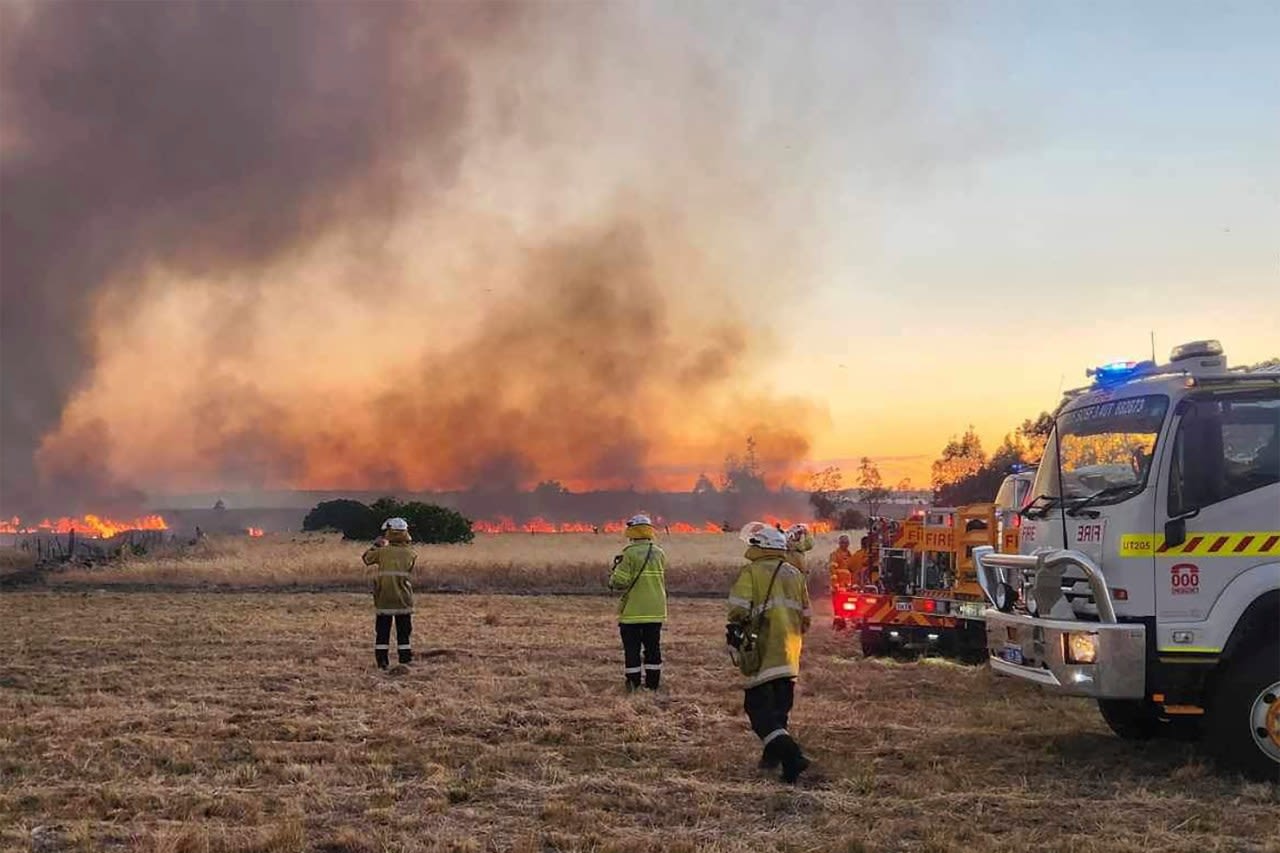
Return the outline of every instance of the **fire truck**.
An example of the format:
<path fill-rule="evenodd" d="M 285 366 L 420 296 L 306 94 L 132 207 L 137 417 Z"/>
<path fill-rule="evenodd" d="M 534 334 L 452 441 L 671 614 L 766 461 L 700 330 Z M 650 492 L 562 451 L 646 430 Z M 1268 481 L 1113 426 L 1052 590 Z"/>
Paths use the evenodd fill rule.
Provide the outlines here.
<path fill-rule="evenodd" d="M 998 554 L 988 547 L 977 550 L 979 580 L 991 605 L 984 613 L 991 669 L 1062 694 L 1093 698 L 1110 728 L 1121 738 L 1148 738 L 1167 734 L 1200 740 L 1218 764 L 1260 779 L 1280 781 L 1280 370 L 1231 370 L 1218 341 L 1199 341 L 1175 347 L 1168 363 L 1117 362 L 1088 371 L 1093 384 L 1067 393 L 1055 414 L 1055 425 L 1022 516 L 1020 555 Z"/>
<path fill-rule="evenodd" d="M 1015 512 L 1032 479 L 1027 473 L 1006 477 L 998 493 L 998 501 L 956 508 L 926 508 L 901 523 L 874 523 L 854 561 L 854 574 L 862 583 L 832 591 L 835 627 L 858 629 L 863 655 L 878 656 L 897 651 L 928 652 L 981 660 L 985 657 L 985 635 L 981 614 L 985 604 L 972 556 L 976 547 L 1001 543 L 1001 550 L 1017 550 L 1019 518 Z"/>

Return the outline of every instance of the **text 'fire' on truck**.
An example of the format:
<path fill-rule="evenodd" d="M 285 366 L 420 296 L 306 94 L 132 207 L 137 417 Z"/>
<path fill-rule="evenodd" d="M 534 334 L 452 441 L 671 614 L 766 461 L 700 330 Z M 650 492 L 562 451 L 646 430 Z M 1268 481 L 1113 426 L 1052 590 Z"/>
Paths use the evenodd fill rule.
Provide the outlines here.
<path fill-rule="evenodd" d="M 994 502 L 955 508 L 927 508 L 902 521 L 875 519 L 846 570 L 832 572 L 832 596 L 835 628 L 858 630 L 864 656 L 875 656 L 897 651 L 926 652 L 981 659 L 985 648 L 985 631 L 982 624 L 983 596 L 972 557 L 974 548 L 1001 542 L 1001 549 L 1016 552 L 1018 545 L 1018 508 L 1033 480 L 1029 472 L 1006 477 Z"/>
<path fill-rule="evenodd" d="M 1280 781 L 1280 369 L 1231 370 L 1218 341 L 1199 341 L 1174 348 L 1168 364 L 1123 362 L 1090 370 L 1094 384 L 1068 393 L 1055 414 L 1055 424 L 1023 515 L 1020 555 L 1001 555 L 984 548 L 976 555 L 981 583 L 993 606 L 985 612 L 990 666 L 996 671 L 1061 693 L 1095 699 L 1106 722 L 1121 738 L 1147 738 L 1169 734 L 1200 741 L 1217 763 L 1260 779 Z"/>

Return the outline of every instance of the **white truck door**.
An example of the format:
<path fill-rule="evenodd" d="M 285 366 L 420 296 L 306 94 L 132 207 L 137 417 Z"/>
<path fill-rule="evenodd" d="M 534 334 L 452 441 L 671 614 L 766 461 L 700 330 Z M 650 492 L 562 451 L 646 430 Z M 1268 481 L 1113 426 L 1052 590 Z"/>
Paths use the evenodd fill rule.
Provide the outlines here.
<path fill-rule="evenodd" d="M 1169 475 L 1162 487 L 1166 500 L 1157 500 L 1155 547 L 1157 645 L 1162 652 L 1217 653 L 1234 626 L 1207 624 L 1209 613 L 1231 580 L 1254 566 L 1280 559 L 1280 415 L 1280 391 L 1268 389 L 1208 394 L 1184 400 L 1179 407 L 1181 416 L 1174 439 Z M 1186 525 L 1182 543 L 1178 543 L 1179 526 Z"/>

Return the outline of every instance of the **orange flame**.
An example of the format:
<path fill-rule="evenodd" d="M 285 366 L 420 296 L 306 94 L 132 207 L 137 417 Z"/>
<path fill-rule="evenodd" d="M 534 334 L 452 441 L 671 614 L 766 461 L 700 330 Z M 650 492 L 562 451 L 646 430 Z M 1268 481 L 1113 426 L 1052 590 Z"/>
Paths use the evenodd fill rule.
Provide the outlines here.
<path fill-rule="evenodd" d="M 473 521 L 472 532 L 486 534 L 523 533 L 538 534 L 595 533 L 616 534 L 625 530 L 625 523 L 619 520 L 595 523 L 576 521 L 556 522 L 540 517 L 534 517 L 519 523 L 509 516 L 501 516 L 494 519 Z M 709 520 L 699 523 L 655 519 L 655 528 L 671 534 L 719 534 L 723 532 L 721 524 Z M 833 528 L 830 522 L 820 521 L 804 521 L 813 533 L 829 533 Z M 785 529 L 793 522 L 766 515 L 763 520 L 770 525 L 779 524 Z"/>
<path fill-rule="evenodd" d="M 64 534 L 74 532 L 93 538 L 110 538 L 127 531 L 144 530 L 161 531 L 170 529 L 164 519 L 158 515 L 149 515 L 129 520 L 108 519 L 92 514 L 87 514 L 80 518 L 62 517 L 55 520 L 46 518 L 35 524 L 25 524 L 17 515 L 6 522 L 0 522 L 0 533 L 17 534 L 52 533 Z"/>
<path fill-rule="evenodd" d="M 258 538 L 263 536 L 264 532 L 262 528 L 254 527 L 247 527 L 246 531 L 248 535 L 253 538 Z"/>

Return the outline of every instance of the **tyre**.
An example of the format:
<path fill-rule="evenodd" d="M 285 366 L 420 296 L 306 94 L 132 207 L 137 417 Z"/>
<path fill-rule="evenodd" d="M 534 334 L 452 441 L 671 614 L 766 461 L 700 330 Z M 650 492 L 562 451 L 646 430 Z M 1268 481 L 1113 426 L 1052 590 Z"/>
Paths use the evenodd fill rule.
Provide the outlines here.
<path fill-rule="evenodd" d="M 1162 733 L 1163 722 L 1160 720 L 1160 708 L 1149 700 L 1098 699 L 1098 707 L 1106 723 L 1118 737 L 1128 740 L 1145 740 L 1150 739 Z"/>
<path fill-rule="evenodd" d="M 888 645 L 881 633 L 863 629 L 860 633 L 860 643 L 862 652 L 864 657 L 873 657 L 885 655 L 888 651 Z"/>
<path fill-rule="evenodd" d="M 1252 779 L 1280 783 L 1280 645 L 1274 642 L 1228 663 L 1209 702 L 1204 744 L 1211 757 L 1224 769 L 1238 771 Z"/>

